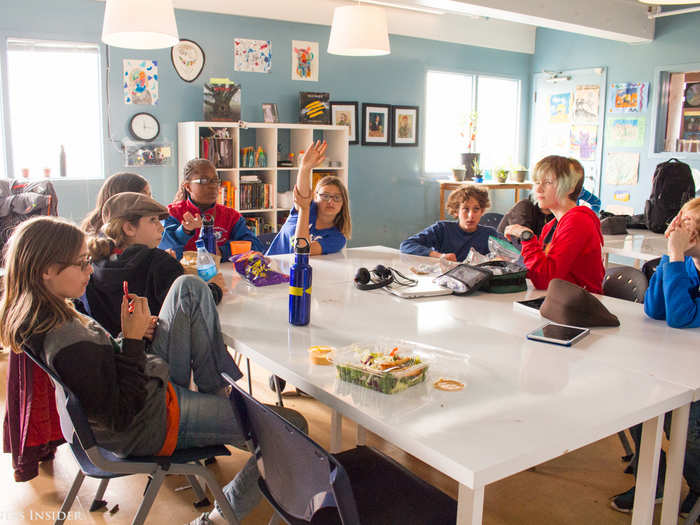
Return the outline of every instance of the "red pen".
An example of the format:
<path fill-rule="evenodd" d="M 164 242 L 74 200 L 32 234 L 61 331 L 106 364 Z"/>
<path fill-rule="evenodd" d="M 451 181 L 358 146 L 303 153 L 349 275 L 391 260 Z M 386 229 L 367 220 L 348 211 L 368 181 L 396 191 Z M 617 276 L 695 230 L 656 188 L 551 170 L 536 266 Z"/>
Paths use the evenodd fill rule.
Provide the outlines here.
<path fill-rule="evenodd" d="M 127 300 L 129 296 L 128 283 L 127 281 L 123 281 L 123 288 L 124 294 L 127 298 Z M 129 303 L 128 308 L 129 313 L 133 313 L 134 311 L 134 301 L 129 299 Z"/>

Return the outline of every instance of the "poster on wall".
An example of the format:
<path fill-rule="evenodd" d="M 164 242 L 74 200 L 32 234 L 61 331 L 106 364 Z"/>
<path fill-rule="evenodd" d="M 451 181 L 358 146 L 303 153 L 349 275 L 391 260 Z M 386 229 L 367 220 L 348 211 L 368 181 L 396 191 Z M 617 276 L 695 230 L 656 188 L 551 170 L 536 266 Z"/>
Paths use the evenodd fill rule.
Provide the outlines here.
<path fill-rule="evenodd" d="M 268 40 L 259 40 L 240 38 L 234 39 L 234 70 L 244 72 L 270 73 L 271 68 L 271 42 Z"/>
<path fill-rule="evenodd" d="M 649 82 L 626 82 L 624 83 L 614 83 L 610 84 L 609 99 L 609 112 L 615 113 L 618 112 L 643 112 L 646 108 L 648 94 Z"/>
<path fill-rule="evenodd" d="M 123 62 L 123 80 L 124 100 L 125 104 L 134 104 L 153 105 L 157 103 L 159 97 L 158 92 L 158 68 L 157 61 L 126 59 Z"/>
<path fill-rule="evenodd" d="M 570 147 L 570 127 L 567 125 L 555 125 L 547 127 L 547 132 L 540 135 L 535 152 L 535 162 L 541 158 L 548 155 L 559 155 L 568 156 Z"/>
<path fill-rule="evenodd" d="M 593 124 L 586 125 L 576 124 L 571 126 L 570 131 L 570 149 L 571 155 L 582 161 L 585 160 L 593 160 L 596 158 L 597 136 L 597 125 Z"/>
<path fill-rule="evenodd" d="M 291 76 L 292 80 L 309 81 L 318 81 L 319 71 L 319 46 L 318 42 L 309 42 L 292 40 L 292 67 Z"/>
<path fill-rule="evenodd" d="M 549 123 L 566 123 L 570 121 L 570 104 L 571 94 L 569 93 L 550 94 L 549 103 Z"/>
<path fill-rule="evenodd" d="M 605 170 L 605 180 L 606 184 L 615 185 L 635 185 L 638 181 L 638 172 L 640 156 L 638 152 L 608 152 L 607 155 Z"/>
<path fill-rule="evenodd" d="M 645 117 L 626 117 L 610 118 L 606 119 L 606 142 L 608 146 L 612 148 L 623 147 L 640 148 L 643 146 L 645 131 Z"/>
<path fill-rule="evenodd" d="M 574 110 L 573 119 L 575 123 L 597 124 L 599 116 L 600 87 L 596 85 L 579 85 L 575 87 L 574 98 Z"/>
<path fill-rule="evenodd" d="M 330 124 L 330 94 L 326 92 L 299 92 L 299 105 L 300 109 L 299 122 L 303 123 Z"/>

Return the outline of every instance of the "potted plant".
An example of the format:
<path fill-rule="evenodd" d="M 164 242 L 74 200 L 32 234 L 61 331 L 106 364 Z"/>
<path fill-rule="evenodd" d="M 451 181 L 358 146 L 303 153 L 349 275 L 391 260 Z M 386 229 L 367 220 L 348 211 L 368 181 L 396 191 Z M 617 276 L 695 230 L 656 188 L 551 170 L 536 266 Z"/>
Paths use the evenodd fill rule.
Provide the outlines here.
<path fill-rule="evenodd" d="M 501 167 L 496 169 L 496 180 L 500 183 L 504 183 L 507 181 L 508 175 L 508 171 L 505 167 Z"/>
<path fill-rule="evenodd" d="M 452 168 L 453 176 L 454 180 L 457 181 L 464 181 L 466 173 L 466 169 L 463 165 L 456 168 Z"/>
<path fill-rule="evenodd" d="M 519 164 L 510 169 L 510 177 L 512 181 L 517 182 L 525 182 L 527 174 L 527 169 L 523 165 Z"/>
<path fill-rule="evenodd" d="M 473 175 L 473 180 L 478 183 L 484 182 L 483 181 L 482 171 L 479 165 L 478 160 L 474 160 L 472 167 Z"/>
<path fill-rule="evenodd" d="M 462 164 L 467 168 L 465 180 L 472 180 L 474 176 L 474 165 L 478 166 L 480 154 L 479 153 L 475 153 L 477 128 L 478 114 L 473 111 L 465 121 L 464 130 L 459 134 L 466 142 L 466 152 L 461 154 Z"/>

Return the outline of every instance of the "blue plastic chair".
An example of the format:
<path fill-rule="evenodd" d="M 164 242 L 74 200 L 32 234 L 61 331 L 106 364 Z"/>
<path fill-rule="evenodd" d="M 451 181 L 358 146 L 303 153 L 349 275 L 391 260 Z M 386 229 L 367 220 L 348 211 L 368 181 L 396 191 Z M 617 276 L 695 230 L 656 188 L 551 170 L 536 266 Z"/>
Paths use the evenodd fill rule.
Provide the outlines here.
<path fill-rule="evenodd" d="M 479 224 L 492 227 L 497 228 L 501 221 L 504 215 L 499 213 L 493 212 L 490 212 L 483 214 L 479 222 Z"/>
<path fill-rule="evenodd" d="M 37 355 L 33 350 L 25 345 L 24 351 L 37 365 L 49 375 L 55 386 L 55 395 L 62 433 L 72 452 L 80 468 L 61 507 L 55 525 L 62 525 L 86 476 L 102 479 L 90 511 L 96 510 L 106 505 L 101 499 L 110 479 L 135 474 L 147 474 L 150 478 L 140 506 L 132 521 L 132 525 L 140 525 L 144 523 L 159 489 L 166 475 L 183 475 L 187 477 L 200 500 L 194 507 L 210 505 L 196 479 L 197 475 L 205 481 L 229 523 L 239 525 L 234 512 L 213 475 L 199 462 L 214 456 L 231 455 L 224 445 L 176 450 L 172 456 L 155 456 L 122 458 L 98 445 L 87 418 L 77 397 L 64 385 L 60 379 Z"/>
<path fill-rule="evenodd" d="M 453 525 L 456 520 L 456 501 L 414 475 L 402 466 L 374 449 L 362 446 L 334 455 L 330 454 L 300 430 L 246 393 L 227 374 L 221 374 L 232 386 L 231 400 L 234 412 L 248 440 L 250 448 L 257 458 L 260 477 L 258 481 L 261 491 L 281 519 L 290 525 L 319 524 L 352 524 Z"/>

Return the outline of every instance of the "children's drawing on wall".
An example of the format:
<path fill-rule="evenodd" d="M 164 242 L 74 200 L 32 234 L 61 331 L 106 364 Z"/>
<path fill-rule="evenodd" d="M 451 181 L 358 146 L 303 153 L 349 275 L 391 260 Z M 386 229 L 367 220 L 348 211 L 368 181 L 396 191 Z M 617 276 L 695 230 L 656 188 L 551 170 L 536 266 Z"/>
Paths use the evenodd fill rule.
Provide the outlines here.
<path fill-rule="evenodd" d="M 311 81 L 318 81 L 319 69 L 319 46 L 318 42 L 309 42 L 292 40 L 292 80 Z"/>
<path fill-rule="evenodd" d="M 594 160 L 596 157 L 597 135 L 597 125 L 572 125 L 570 133 L 570 151 L 572 155 L 580 160 Z"/>
<path fill-rule="evenodd" d="M 610 85 L 609 98 L 609 112 L 642 112 L 646 107 L 649 84 L 648 82 L 640 82 L 636 83 L 630 82 L 624 83 L 613 83 Z"/>
<path fill-rule="evenodd" d="M 546 128 L 545 132 L 540 135 L 535 154 L 538 160 L 543 157 L 549 155 L 558 155 L 569 156 L 570 144 L 570 127 L 567 125 L 551 125 Z"/>
<path fill-rule="evenodd" d="M 549 104 L 549 116 L 550 114 L 549 123 L 565 123 L 570 121 L 570 107 L 571 93 L 561 93 L 559 94 L 554 94 L 550 95 Z"/>
<path fill-rule="evenodd" d="M 615 191 L 614 194 L 613 198 L 617 201 L 624 202 L 628 202 L 630 199 L 630 192 L 628 191 Z"/>
<path fill-rule="evenodd" d="M 157 61 L 125 59 L 123 62 L 123 67 L 124 73 L 123 78 L 124 100 L 125 104 L 139 104 L 152 105 L 157 103 L 158 99 L 158 70 Z"/>
<path fill-rule="evenodd" d="M 639 160 L 640 156 L 638 152 L 608 152 L 605 167 L 605 183 L 612 185 L 635 185 L 638 181 L 638 176 Z"/>
<path fill-rule="evenodd" d="M 640 148 L 643 146 L 645 131 L 645 117 L 629 117 L 625 118 L 608 118 L 606 122 L 606 144 L 611 148 L 624 147 Z"/>
<path fill-rule="evenodd" d="M 269 73 L 271 69 L 271 44 L 269 40 L 256 40 L 252 39 L 236 38 L 234 41 L 234 71 L 265 73 Z"/>
<path fill-rule="evenodd" d="M 599 195 L 598 182 L 599 184 L 598 168 L 596 164 L 591 162 L 582 161 L 582 165 L 584 166 L 584 181 L 583 188 L 587 190 L 596 195 Z"/>
<path fill-rule="evenodd" d="M 600 87 L 596 85 L 580 85 L 575 87 L 574 100 L 574 121 L 577 123 L 597 123 L 599 115 Z"/>
<path fill-rule="evenodd" d="M 171 48 L 171 60 L 174 68 L 181 79 L 187 82 L 193 82 L 201 73 L 205 63 L 205 55 L 203 50 L 196 42 L 182 38 L 177 44 Z"/>

